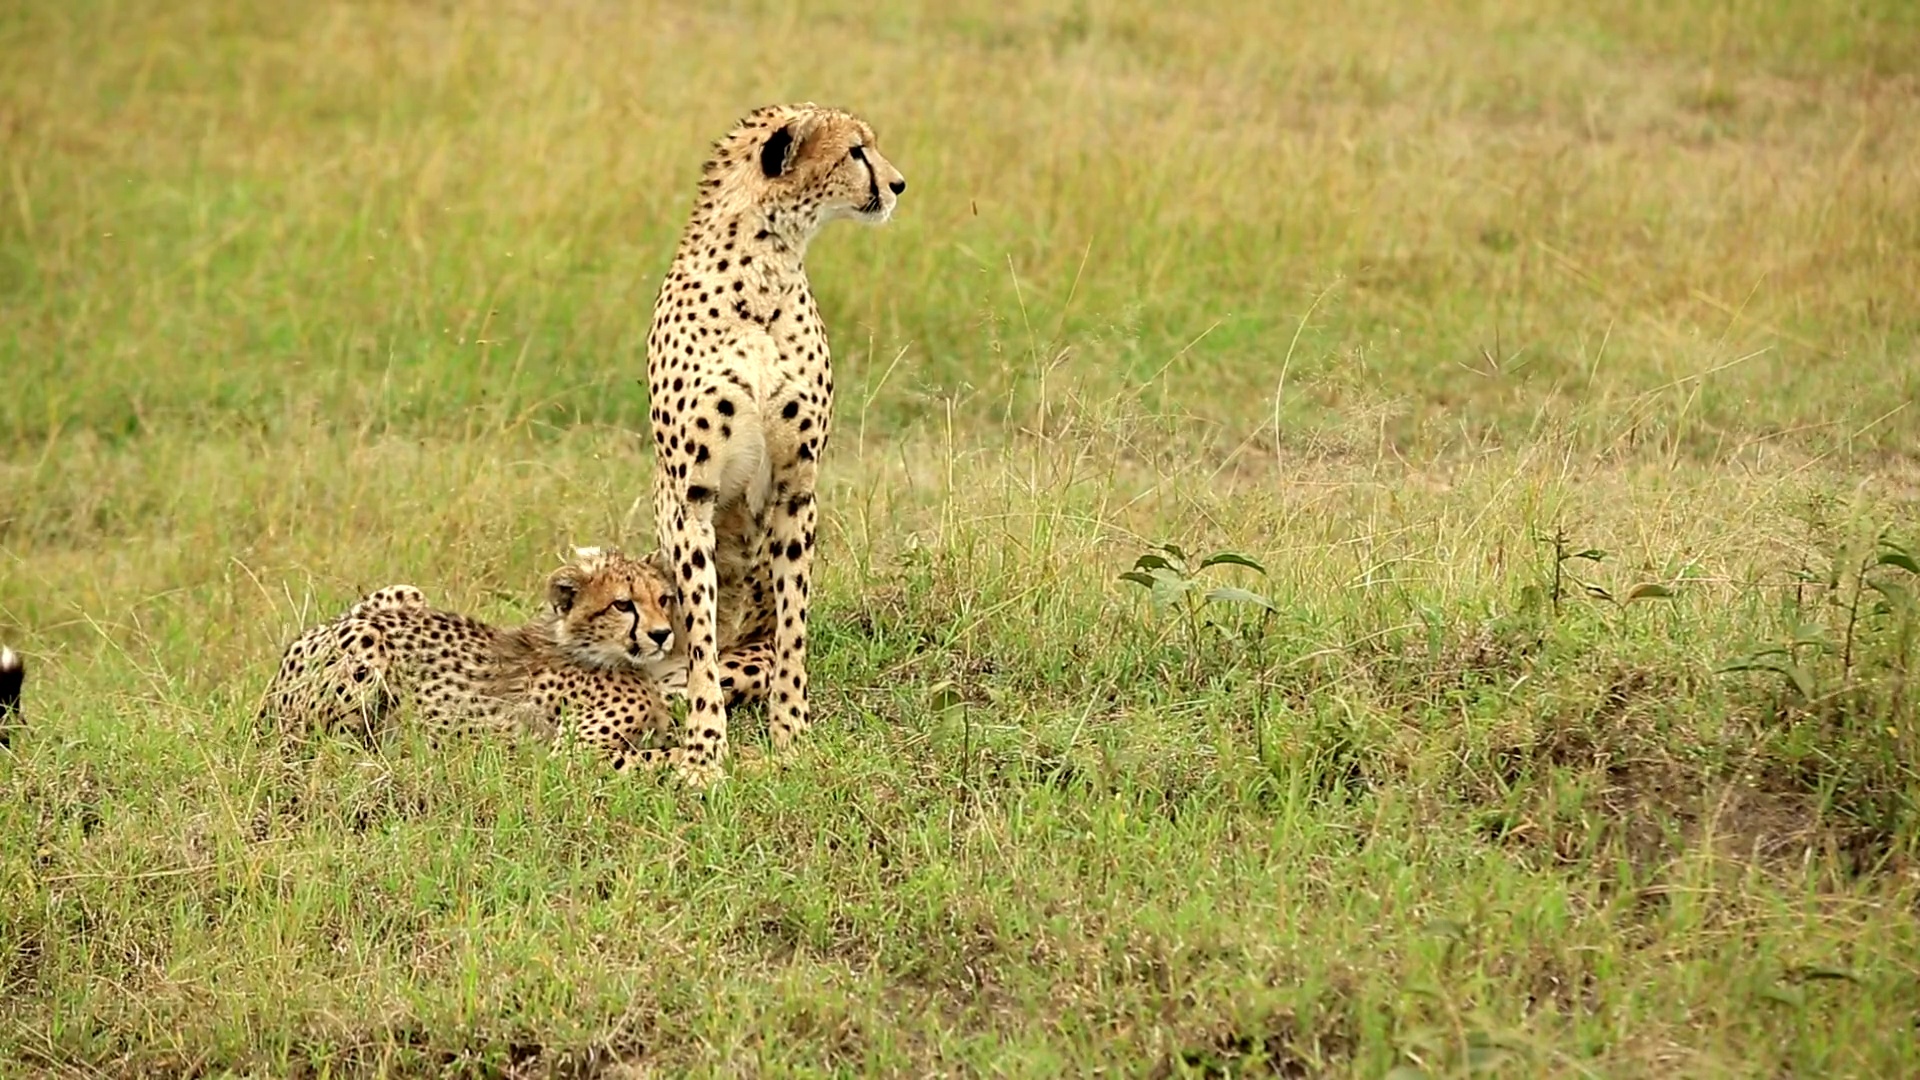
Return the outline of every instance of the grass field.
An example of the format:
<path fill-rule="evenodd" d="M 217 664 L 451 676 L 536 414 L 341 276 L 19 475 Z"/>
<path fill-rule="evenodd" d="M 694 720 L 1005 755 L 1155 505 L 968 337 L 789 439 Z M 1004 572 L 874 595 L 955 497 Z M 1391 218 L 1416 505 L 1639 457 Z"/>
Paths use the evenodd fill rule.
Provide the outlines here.
<path fill-rule="evenodd" d="M 1891 1076 L 1920 1073 L 1920 645 L 1920 10 L 1902 0 L 1360 0 L 1347 4 L 1114 0 L 660 4 L 80 0 L 0 6 L 0 636 L 30 659 L 27 724 L 0 755 L 0 1076 L 1124 1075 L 1129 1076 Z M 857 109 L 911 182 L 893 225 L 823 233 L 809 267 L 836 347 L 840 394 L 826 483 L 812 666 L 818 731 L 784 768 L 743 772 L 709 795 L 526 746 L 333 745 L 290 765 L 252 714 L 283 643 L 373 586 L 408 580 L 448 607 L 522 619 L 567 543 L 652 544 L 643 348 L 650 307 L 709 142 L 754 105 L 799 98 Z M 1120 576 L 1163 542 L 1262 564 L 1142 568 L 1154 592 Z"/>

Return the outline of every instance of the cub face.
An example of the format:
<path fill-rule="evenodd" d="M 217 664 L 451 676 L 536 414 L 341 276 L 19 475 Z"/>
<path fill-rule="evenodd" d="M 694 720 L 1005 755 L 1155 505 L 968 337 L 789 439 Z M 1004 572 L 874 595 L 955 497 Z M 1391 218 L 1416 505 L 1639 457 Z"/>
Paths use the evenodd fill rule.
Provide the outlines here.
<path fill-rule="evenodd" d="M 571 560 L 548 577 L 548 598 L 552 611 L 555 643 L 575 661 L 589 667 L 645 669 L 647 665 L 664 659 L 674 647 L 674 634 L 670 614 L 675 596 L 673 589 L 649 563 L 627 557 L 618 551 L 575 547 Z"/>

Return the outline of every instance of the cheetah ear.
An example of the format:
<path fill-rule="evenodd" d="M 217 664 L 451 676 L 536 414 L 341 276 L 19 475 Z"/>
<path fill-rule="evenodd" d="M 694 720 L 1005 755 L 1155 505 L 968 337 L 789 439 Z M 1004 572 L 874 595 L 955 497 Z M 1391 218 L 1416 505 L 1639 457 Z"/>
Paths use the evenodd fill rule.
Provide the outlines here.
<path fill-rule="evenodd" d="M 760 162 L 763 175 L 769 179 L 778 178 L 787 170 L 793 147 L 793 135 L 790 124 L 777 129 L 767 140 L 760 151 Z"/>
<path fill-rule="evenodd" d="M 576 601 L 581 583 L 580 576 L 576 568 L 570 566 L 561 568 L 550 577 L 548 591 L 548 599 L 557 614 L 564 615 L 570 611 Z"/>
<path fill-rule="evenodd" d="M 644 557 L 644 563 L 664 580 L 671 582 L 674 578 L 669 564 L 664 549 L 657 549 Z"/>
<path fill-rule="evenodd" d="M 799 116 L 773 132 L 762 146 L 760 153 L 760 167 L 765 178 L 774 179 L 788 174 L 805 153 L 809 142 L 819 129 L 820 123 L 817 117 Z"/>

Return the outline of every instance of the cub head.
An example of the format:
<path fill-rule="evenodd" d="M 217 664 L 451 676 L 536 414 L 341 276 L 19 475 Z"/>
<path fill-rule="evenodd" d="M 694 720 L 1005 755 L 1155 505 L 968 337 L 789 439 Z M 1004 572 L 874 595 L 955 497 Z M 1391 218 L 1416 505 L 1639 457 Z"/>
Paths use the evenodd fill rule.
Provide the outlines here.
<path fill-rule="evenodd" d="M 670 613 L 674 596 L 673 589 L 651 564 L 606 548 L 574 548 L 570 561 L 549 576 L 548 589 L 554 644 L 582 665 L 605 668 L 641 668 L 668 655 L 675 643 Z"/>
<path fill-rule="evenodd" d="M 880 225 L 890 219 L 907 182 L 879 149 L 874 131 L 863 119 L 841 110 L 806 103 L 763 107 L 748 115 L 718 144 L 704 185 L 717 191 L 716 199 L 739 204 L 722 208 L 743 211 L 758 202 L 795 214 L 803 236 L 839 217 Z"/>

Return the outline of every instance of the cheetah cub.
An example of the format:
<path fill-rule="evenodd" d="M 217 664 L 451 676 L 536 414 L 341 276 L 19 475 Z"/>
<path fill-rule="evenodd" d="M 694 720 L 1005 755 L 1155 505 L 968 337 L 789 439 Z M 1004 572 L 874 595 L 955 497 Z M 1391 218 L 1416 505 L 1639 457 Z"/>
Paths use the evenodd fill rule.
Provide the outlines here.
<path fill-rule="evenodd" d="M 770 590 L 768 729 L 777 752 L 808 729 L 806 636 L 817 513 L 815 495 L 818 461 L 828 438 L 833 386 L 828 340 L 802 261 L 810 241 L 827 222 L 842 218 L 874 224 L 888 221 L 907 182 L 879 151 L 873 128 L 851 113 L 807 103 L 764 107 L 746 116 L 717 144 L 703 172 L 698 199 L 656 302 L 648 342 L 648 379 L 655 458 L 654 510 L 660 545 L 677 586 L 687 664 L 683 774 L 698 784 L 715 778 L 728 750 L 720 619 L 732 602 L 722 579 L 730 569 L 736 585 Z"/>
<path fill-rule="evenodd" d="M 673 760 L 673 752 L 653 742 L 671 734 L 671 717 L 649 665 L 664 663 L 673 649 L 671 588 L 647 561 L 596 548 L 581 548 L 548 579 L 548 612 L 520 628 L 498 628 L 460 614 L 430 608 L 419 589 L 403 584 L 374 591 L 333 622 L 308 630 L 288 647 L 262 708 L 291 733 L 349 729 L 371 737 L 387 727 L 396 709 L 405 705 L 432 731 L 501 732 L 555 738 L 570 736 L 608 758 L 616 770 Z"/>

